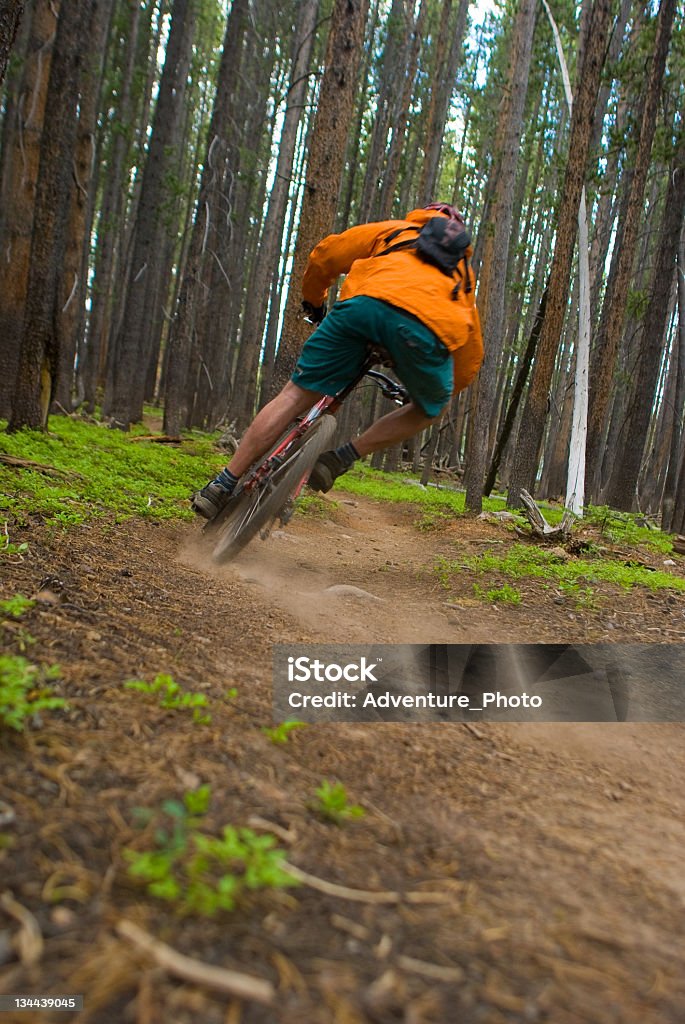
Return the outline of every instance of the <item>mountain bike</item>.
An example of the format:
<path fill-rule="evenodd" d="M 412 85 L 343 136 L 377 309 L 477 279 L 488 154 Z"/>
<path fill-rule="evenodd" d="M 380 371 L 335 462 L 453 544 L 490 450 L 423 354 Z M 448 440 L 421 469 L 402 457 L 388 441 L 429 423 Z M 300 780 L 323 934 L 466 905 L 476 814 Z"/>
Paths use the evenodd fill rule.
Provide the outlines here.
<path fill-rule="evenodd" d="M 399 405 L 407 404 L 410 399 L 405 387 L 380 371 L 372 368 L 377 365 L 391 366 L 389 354 L 378 346 L 370 345 L 366 359 L 355 378 L 335 395 L 321 397 L 305 415 L 293 423 L 268 454 L 255 464 L 243 475 L 226 507 L 203 528 L 203 534 L 213 543 L 212 560 L 218 565 L 230 560 L 258 534 L 265 540 L 277 518 L 284 527 L 292 516 L 297 499 L 300 495 L 319 456 L 331 447 L 337 424 L 334 415 L 348 396 L 365 377 L 370 379 L 387 398 Z"/>

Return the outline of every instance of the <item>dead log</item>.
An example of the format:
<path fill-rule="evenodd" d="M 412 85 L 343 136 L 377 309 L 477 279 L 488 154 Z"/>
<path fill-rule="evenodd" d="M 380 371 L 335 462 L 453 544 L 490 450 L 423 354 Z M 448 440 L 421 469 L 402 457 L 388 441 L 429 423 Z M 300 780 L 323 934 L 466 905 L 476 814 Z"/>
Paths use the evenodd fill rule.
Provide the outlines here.
<path fill-rule="evenodd" d="M 561 522 L 556 526 L 551 526 L 546 520 L 533 498 L 526 490 L 522 489 L 520 493 L 522 501 L 525 507 L 524 512 L 531 525 L 531 536 L 546 542 L 558 543 L 569 539 L 575 517 L 571 510 L 565 509 Z M 530 536 L 517 526 L 516 531 L 523 536 Z"/>

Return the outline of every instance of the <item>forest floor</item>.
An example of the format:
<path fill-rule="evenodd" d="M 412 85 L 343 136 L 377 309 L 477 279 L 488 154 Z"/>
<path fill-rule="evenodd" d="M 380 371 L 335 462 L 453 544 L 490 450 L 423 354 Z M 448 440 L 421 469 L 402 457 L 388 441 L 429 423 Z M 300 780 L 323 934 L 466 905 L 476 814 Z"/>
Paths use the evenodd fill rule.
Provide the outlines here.
<path fill-rule="evenodd" d="M 0 869 L 0 992 L 85 994 L 84 1013 L 3 1014 L 3 1021 L 158 1024 L 422 1024 L 542 1022 L 553 1024 L 676 1024 L 685 1006 L 684 940 L 685 752 L 678 724 L 328 724 L 295 729 L 283 745 L 271 741 L 271 648 L 273 643 L 684 641 L 684 593 L 596 584 L 591 598 L 535 578 L 516 581 L 521 603 L 492 603 L 474 595 L 474 572 L 435 573 L 436 556 L 450 563 L 512 545 L 504 524 L 460 519 L 417 530 L 415 510 L 342 492 L 242 554 L 228 569 L 209 568 L 198 550 L 192 525 L 106 518 L 64 530 L 26 524 L 12 540 L 30 540 L 31 556 L 3 562 L 2 594 L 36 597 L 36 604 L 4 627 L 4 649 L 62 667 L 56 691 L 68 698 L 69 710 L 41 714 L 40 726 L 1 738 Z M 154 829 L 172 824 L 216 836 L 227 823 L 274 835 L 288 862 L 309 875 L 301 886 L 253 891 L 211 918 L 179 914 L 175 903 L 153 899 L 127 870 L 127 848 L 142 852 L 171 840 Z M 121 922 L 131 922 L 180 953 L 269 982 L 273 988 L 241 1000 L 156 966 Z M 207 699 L 211 722 L 197 724 L 187 710 L 162 710 L 156 697 L 124 688 L 126 679 L 151 680 L 160 672 Z M 314 792 L 324 779 L 340 781 L 366 815 L 335 825 L 313 807 Z M 212 787 L 207 809 L 179 804 L 202 786 Z M 660 571 L 665 555 L 640 550 L 639 560 Z M 355 586 L 365 593 L 328 591 L 334 585 Z M 678 575 L 685 575 L 685 560 L 672 555 Z"/>

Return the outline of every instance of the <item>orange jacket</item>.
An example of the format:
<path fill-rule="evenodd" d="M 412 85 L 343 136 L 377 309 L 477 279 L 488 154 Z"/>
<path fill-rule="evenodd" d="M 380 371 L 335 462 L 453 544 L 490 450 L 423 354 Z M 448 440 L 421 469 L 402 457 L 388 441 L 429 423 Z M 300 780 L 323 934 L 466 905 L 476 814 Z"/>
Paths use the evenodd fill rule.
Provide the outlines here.
<path fill-rule="evenodd" d="M 433 216 L 442 215 L 429 210 L 418 209 L 409 213 L 404 221 L 392 220 L 361 225 L 323 239 L 311 253 L 302 283 L 303 298 L 314 306 L 320 306 L 325 300 L 328 288 L 339 275 L 347 274 L 339 296 L 340 301 L 361 295 L 383 300 L 412 314 L 429 327 L 453 354 L 455 393 L 467 387 L 476 376 L 483 358 L 483 343 L 475 296 L 475 278 L 470 267 L 471 292 L 467 292 L 463 282 L 456 299 L 452 297 L 455 280 L 442 273 L 438 268 L 418 258 L 412 250 L 402 250 L 375 257 L 386 249 L 386 237 L 403 226 L 422 225 Z M 390 242 L 391 247 L 406 238 L 416 238 L 416 231 L 410 231 L 405 237 L 401 233 Z"/>

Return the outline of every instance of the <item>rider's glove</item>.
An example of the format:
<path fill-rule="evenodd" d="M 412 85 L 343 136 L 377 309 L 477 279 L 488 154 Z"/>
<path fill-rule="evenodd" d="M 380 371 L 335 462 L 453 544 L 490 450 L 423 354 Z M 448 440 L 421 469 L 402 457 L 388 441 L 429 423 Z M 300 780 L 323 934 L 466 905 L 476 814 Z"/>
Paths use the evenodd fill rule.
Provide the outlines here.
<path fill-rule="evenodd" d="M 301 306 L 306 319 L 310 322 L 317 325 L 321 323 L 325 316 L 327 311 L 325 303 L 318 306 L 314 306 L 305 300 L 303 300 Z"/>

